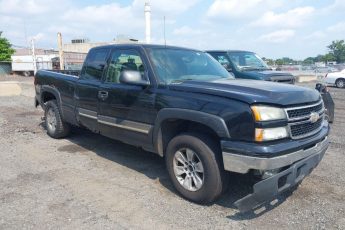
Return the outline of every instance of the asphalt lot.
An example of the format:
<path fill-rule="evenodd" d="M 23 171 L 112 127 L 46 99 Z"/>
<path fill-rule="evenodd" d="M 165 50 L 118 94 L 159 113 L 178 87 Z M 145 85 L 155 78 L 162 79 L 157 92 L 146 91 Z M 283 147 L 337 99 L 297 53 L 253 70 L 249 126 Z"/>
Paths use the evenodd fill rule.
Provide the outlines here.
<path fill-rule="evenodd" d="M 345 146 L 344 142 L 345 118 L 345 89 L 329 88 L 336 103 L 335 119 L 330 136 L 331 145 L 321 163 L 302 183 L 297 189 L 286 195 L 280 196 L 277 205 L 259 214 L 239 214 L 232 202 L 249 193 L 252 179 L 245 176 L 231 175 L 229 191 L 213 204 L 208 206 L 197 205 L 180 198 L 176 193 L 169 179 L 162 160 L 159 156 L 78 128 L 68 139 L 54 140 L 47 136 L 41 119 L 43 112 L 40 108 L 36 109 L 33 105 L 34 88 L 32 78 L 7 77 L 0 80 L 0 229 L 181 229 L 333 229 L 345 229 Z M 16 85 L 3 81 L 17 81 Z M 314 84 L 302 84 L 313 88 Z M 5 88 L 4 84 L 12 85 Z"/>

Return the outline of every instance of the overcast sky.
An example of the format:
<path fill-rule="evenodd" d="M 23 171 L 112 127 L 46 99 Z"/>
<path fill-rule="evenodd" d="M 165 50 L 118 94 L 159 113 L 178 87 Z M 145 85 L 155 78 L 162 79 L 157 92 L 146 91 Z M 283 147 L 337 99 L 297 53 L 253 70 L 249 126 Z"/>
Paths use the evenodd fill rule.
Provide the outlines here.
<path fill-rule="evenodd" d="M 162 44 L 164 40 L 163 31 L 163 17 L 166 16 L 166 34 L 167 44 L 203 49 L 241 49 L 254 51 L 263 56 L 272 58 L 289 57 L 300 59 L 328 52 L 326 47 L 332 40 L 345 39 L 345 0 L 198 0 L 151 0 L 152 20 L 152 43 Z M 49 48 L 57 48 L 56 36 L 57 32 L 62 32 L 64 42 L 69 42 L 74 38 L 89 38 L 92 42 L 110 41 L 120 34 L 125 34 L 144 42 L 145 37 L 144 4 L 147 0 L 119 1 L 97 0 L 28 0 L 24 1 L 16 0 L 0 0 L 0 30 L 15 45 L 24 46 L 27 39 L 36 38 L 36 47 Z"/>

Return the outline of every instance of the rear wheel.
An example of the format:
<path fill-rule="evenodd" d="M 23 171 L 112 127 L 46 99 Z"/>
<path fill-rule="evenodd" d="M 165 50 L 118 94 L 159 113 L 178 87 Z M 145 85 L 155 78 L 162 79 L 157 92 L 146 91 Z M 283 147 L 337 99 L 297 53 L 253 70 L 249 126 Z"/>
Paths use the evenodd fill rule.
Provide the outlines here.
<path fill-rule="evenodd" d="M 48 135 L 52 137 L 53 138 L 62 138 L 68 135 L 70 131 L 70 126 L 66 123 L 62 121 L 59 109 L 56 100 L 51 100 L 46 103 L 45 110 L 45 123 Z"/>
<path fill-rule="evenodd" d="M 197 203 L 208 203 L 213 201 L 220 196 L 223 190 L 225 190 L 227 181 L 227 177 L 222 165 L 220 150 L 216 143 L 206 136 L 199 135 L 197 134 L 187 133 L 176 136 L 169 142 L 165 157 L 167 169 L 170 177 L 177 191 L 185 198 Z"/>
<path fill-rule="evenodd" d="M 344 88 L 345 86 L 345 80 L 343 79 L 338 79 L 336 82 L 336 86 L 339 88 Z"/>

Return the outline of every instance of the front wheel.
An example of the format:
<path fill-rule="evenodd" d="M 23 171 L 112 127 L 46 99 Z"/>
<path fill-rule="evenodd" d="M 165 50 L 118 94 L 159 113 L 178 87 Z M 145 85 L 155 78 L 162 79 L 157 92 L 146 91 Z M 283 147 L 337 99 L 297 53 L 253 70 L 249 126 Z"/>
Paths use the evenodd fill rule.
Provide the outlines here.
<path fill-rule="evenodd" d="M 62 120 L 61 116 L 56 100 L 51 100 L 46 103 L 45 110 L 45 123 L 48 135 L 53 138 L 62 138 L 68 135 L 70 131 L 70 126 Z"/>
<path fill-rule="evenodd" d="M 345 80 L 343 79 L 338 79 L 336 82 L 336 86 L 339 88 L 344 88 L 345 86 Z"/>
<path fill-rule="evenodd" d="M 165 157 L 167 169 L 170 177 L 175 187 L 180 194 L 187 199 L 197 203 L 210 203 L 220 196 L 223 190 L 225 190 L 227 181 L 225 172 L 222 165 L 220 150 L 217 144 L 205 136 L 187 133 L 176 136 L 169 142 Z"/>

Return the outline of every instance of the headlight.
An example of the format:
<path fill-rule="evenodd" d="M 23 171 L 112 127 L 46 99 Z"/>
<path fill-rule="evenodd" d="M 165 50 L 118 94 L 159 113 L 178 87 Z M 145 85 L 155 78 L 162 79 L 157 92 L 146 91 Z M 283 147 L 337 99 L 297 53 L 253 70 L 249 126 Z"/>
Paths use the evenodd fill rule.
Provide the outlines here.
<path fill-rule="evenodd" d="M 268 106 L 258 105 L 256 106 L 252 106 L 251 108 L 253 112 L 255 120 L 256 121 L 268 121 L 277 120 L 286 119 L 286 115 L 284 110 L 280 108 Z"/>
<path fill-rule="evenodd" d="M 288 137 L 288 135 L 289 135 L 286 127 L 280 127 L 276 128 L 256 128 L 255 131 L 255 141 L 259 142 L 280 139 Z"/>

